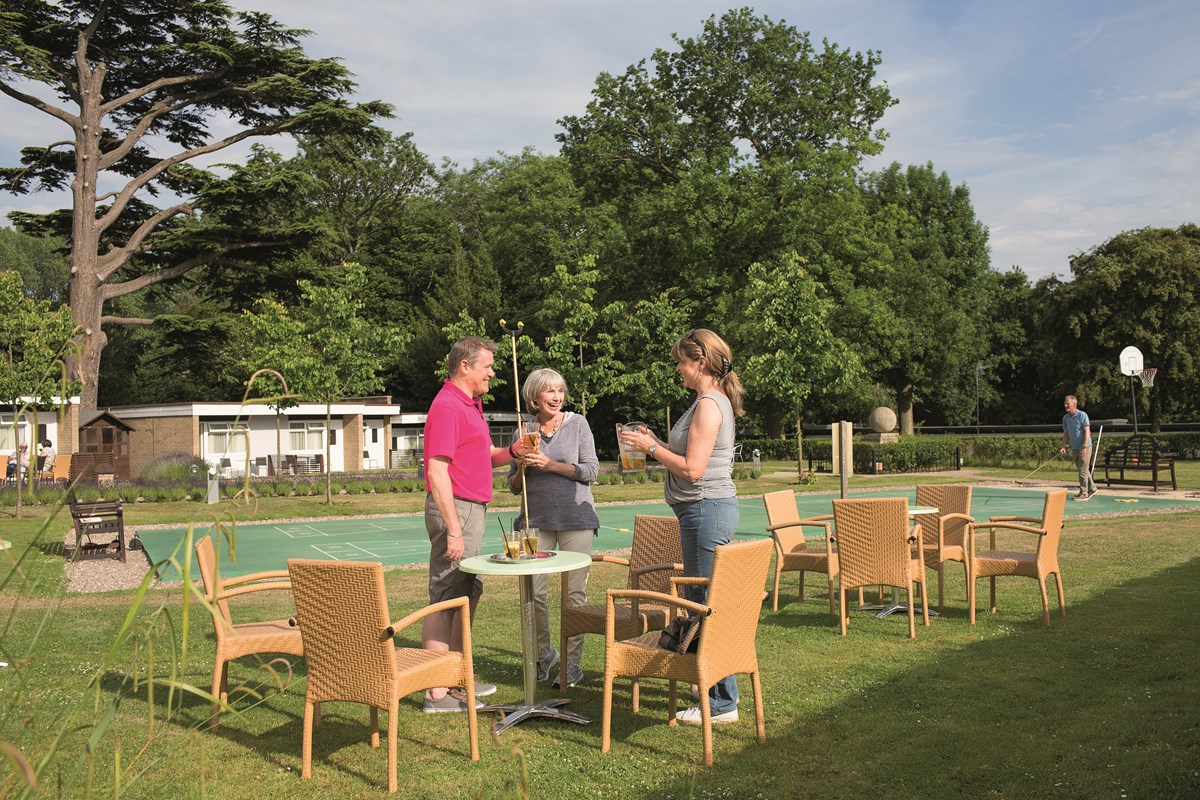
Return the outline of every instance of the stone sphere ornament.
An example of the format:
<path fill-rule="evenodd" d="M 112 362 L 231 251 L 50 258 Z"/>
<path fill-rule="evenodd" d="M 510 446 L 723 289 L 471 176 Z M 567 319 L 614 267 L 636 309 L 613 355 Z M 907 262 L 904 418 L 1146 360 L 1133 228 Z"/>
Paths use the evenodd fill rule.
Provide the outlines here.
<path fill-rule="evenodd" d="M 868 421 L 870 426 L 873 431 L 881 434 L 893 431 L 897 425 L 897 415 L 893 410 L 887 407 L 877 407 L 870 413 Z"/>

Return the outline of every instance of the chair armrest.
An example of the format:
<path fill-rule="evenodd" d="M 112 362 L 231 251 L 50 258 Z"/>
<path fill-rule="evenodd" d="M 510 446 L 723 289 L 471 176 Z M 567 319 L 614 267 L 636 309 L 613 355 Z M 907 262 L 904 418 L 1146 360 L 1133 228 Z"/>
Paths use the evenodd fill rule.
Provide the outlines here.
<path fill-rule="evenodd" d="M 989 518 L 990 522 L 1016 522 L 1041 523 L 1043 520 L 1039 517 L 1017 516 L 993 516 Z M 975 524 L 984 525 L 988 523 L 977 523 Z"/>
<path fill-rule="evenodd" d="M 612 563 L 628 567 L 630 563 L 629 559 L 616 556 L 602 555 L 593 554 L 591 557 L 593 563 Z"/>
<path fill-rule="evenodd" d="M 801 520 L 775 524 L 766 526 L 767 532 L 799 527 L 823 527 L 828 531 L 829 527 L 828 523 L 815 518 L 807 518 Z"/>
<path fill-rule="evenodd" d="M 221 601 L 238 596 L 262 591 L 279 590 L 292 590 L 292 586 L 290 581 L 274 581 L 272 582 L 241 586 L 233 588 L 224 588 L 219 591 L 213 601 Z"/>
<path fill-rule="evenodd" d="M 660 571 L 683 571 L 683 565 L 678 563 L 658 563 L 636 568 L 630 572 L 634 577 L 639 578 L 647 574 Z"/>
<path fill-rule="evenodd" d="M 655 602 L 690 611 L 707 616 L 711 613 L 711 609 L 703 604 L 672 596 L 668 594 L 646 590 L 620 589 L 607 589 L 607 609 L 606 616 L 610 622 L 615 619 L 614 615 L 615 599 L 626 598 Z"/>
<path fill-rule="evenodd" d="M 968 526 L 968 536 L 970 555 L 974 559 L 976 548 L 976 530 L 986 528 L 990 530 L 990 547 L 995 549 L 995 535 L 997 529 L 1009 530 L 1036 534 L 1042 536 L 1046 535 L 1047 531 L 1043 528 L 1039 528 L 1008 521 L 993 521 L 982 523 L 973 523 Z"/>
<path fill-rule="evenodd" d="M 469 614 L 469 598 L 461 597 L 435 603 L 427 606 L 406 616 L 400 620 L 389 625 L 385 630 L 387 636 L 391 637 L 401 630 L 422 619 L 438 612 L 446 611 L 461 610 L 464 615 Z"/>
<path fill-rule="evenodd" d="M 940 519 L 943 523 L 947 521 L 960 520 L 970 523 L 976 522 L 975 518 L 967 514 L 960 513 L 954 512 L 956 513 L 949 513 L 941 516 Z"/>
<path fill-rule="evenodd" d="M 266 579 L 289 579 L 289 572 L 285 569 L 283 570 L 276 570 L 264 571 L 230 578 L 221 580 L 223 588 L 227 588 Z"/>
<path fill-rule="evenodd" d="M 709 578 L 694 576 L 678 576 L 669 579 L 671 592 L 672 597 L 679 597 L 678 590 L 679 586 L 695 585 L 700 586 L 707 585 L 711 582 Z"/>

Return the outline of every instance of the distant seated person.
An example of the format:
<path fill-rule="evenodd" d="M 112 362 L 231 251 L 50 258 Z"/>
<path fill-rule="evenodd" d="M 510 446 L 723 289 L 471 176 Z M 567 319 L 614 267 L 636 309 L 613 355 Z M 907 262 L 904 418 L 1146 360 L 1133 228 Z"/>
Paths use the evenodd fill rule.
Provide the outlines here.
<path fill-rule="evenodd" d="M 56 452 L 50 440 L 45 439 L 41 441 L 38 452 L 38 457 L 41 471 L 45 473 L 49 473 L 53 471 L 53 466 L 56 456 Z"/>
<path fill-rule="evenodd" d="M 22 474 L 28 474 L 29 463 L 28 444 L 21 443 L 18 450 L 10 460 L 7 466 L 7 473 L 6 477 L 13 478 L 16 476 L 18 463 Z"/>

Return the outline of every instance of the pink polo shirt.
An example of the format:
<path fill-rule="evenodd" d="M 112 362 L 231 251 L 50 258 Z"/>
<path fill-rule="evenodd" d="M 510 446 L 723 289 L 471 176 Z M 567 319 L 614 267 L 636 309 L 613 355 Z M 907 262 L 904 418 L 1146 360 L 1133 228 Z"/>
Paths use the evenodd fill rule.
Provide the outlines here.
<path fill-rule="evenodd" d="M 491 502 L 493 481 L 491 457 L 492 443 L 489 427 L 483 415 L 481 400 L 469 396 L 447 379 L 430 407 L 424 429 L 424 447 L 426 492 L 430 491 L 428 464 L 432 457 L 445 457 L 450 460 L 449 471 L 454 496 L 461 499 L 483 503 Z"/>

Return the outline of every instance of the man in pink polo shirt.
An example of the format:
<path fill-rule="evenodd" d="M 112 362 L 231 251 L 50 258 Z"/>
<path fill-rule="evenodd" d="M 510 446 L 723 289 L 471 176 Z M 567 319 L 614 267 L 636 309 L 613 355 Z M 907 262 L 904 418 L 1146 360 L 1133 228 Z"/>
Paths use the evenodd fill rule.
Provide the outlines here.
<path fill-rule="evenodd" d="M 522 444 L 494 448 L 480 398 L 488 391 L 489 381 L 493 378 L 496 343 L 480 337 L 466 337 L 453 344 L 447 362 L 449 377 L 431 405 L 424 430 L 424 453 L 426 486 L 425 523 L 430 540 L 429 603 L 468 596 L 472 618 L 483 589 L 481 579 L 458 569 L 459 560 L 481 553 L 486 505 L 492 499 L 493 467 L 506 465 L 527 451 Z M 442 612 L 425 618 L 422 634 L 424 648 L 439 650 L 461 650 L 457 612 Z M 427 690 L 423 710 L 427 713 L 466 711 L 465 697 L 444 687 Z M 476 681 L 475 694 L 481 697 L 495 692 L 495 686 Z"/>

